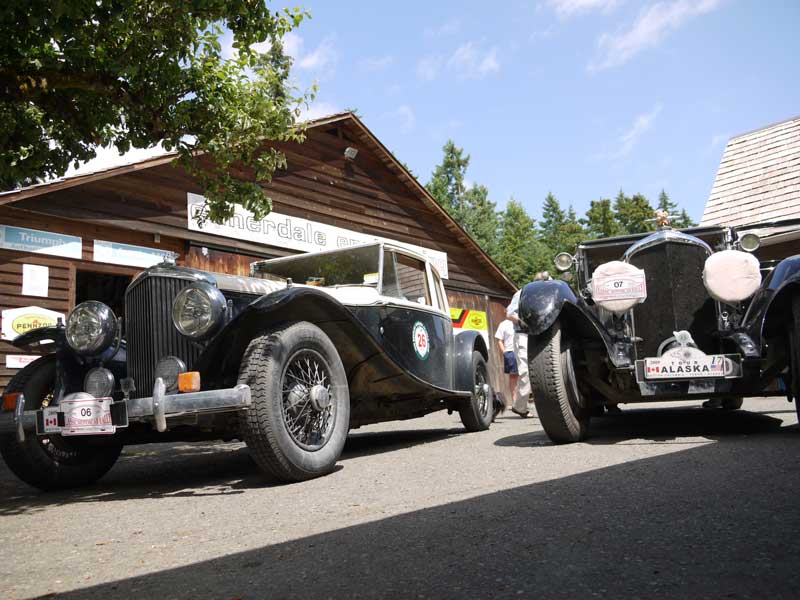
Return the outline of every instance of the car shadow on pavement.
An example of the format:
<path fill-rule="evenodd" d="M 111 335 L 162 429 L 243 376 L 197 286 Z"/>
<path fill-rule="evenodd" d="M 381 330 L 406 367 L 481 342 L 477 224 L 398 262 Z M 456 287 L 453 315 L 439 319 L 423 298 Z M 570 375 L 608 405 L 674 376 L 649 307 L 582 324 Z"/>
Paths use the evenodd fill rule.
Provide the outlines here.
<path fill-rule="evenodd" d="M 126 447 L 117 464 L 106 476 L 93 485 L 78 489 L 43 493 L 19 481 L 4 466 L 0 478 L 0 516 L 33 512 L 49 506 L 85 502 L 108 502 L 147 498 L 220 496 L 245 493 L 246 489 L 271 487 L 285 484 L 259 471 L 244 443 L 206 442 L 143 445 Z M 345 462 L 349 459 L 403 450 L 408 447 L 443 440 L 451 436 L 465 434 L 462 428 L 446 429 L 397 430 L 382 432 L 369 432 L 350 434 L 339 462 Z M 335 470 L 344 468 L 340 463 Z"/>
<path fill-rule="evenodd" d="M 616 414 L 592 418 L 589 437 L 583 443 L 595 445 L 640 443 L 644 440 L 655 443 L 678 441 L 682 438 L 701 437 L 712 439 L 772 432 L 793 433 L 797 427 L 782 427 L 782 419 L 771 416 L 775 411 L 766 414 L 750 410 L 729 411 L 706 409 L 699 407 L 627 408 Z M 531 447 L 552 444 L 545 432 L 539 430 L 526 434 L 521 434 L 498 439 L 494 445 L 501 446 Z"/>
<path fill-rule="evenodd" d="M 279 543 L 264 545 L 174 568 L 141 567 L 132 577 L 121 574 L 119 580 L 60 594 L 60 598 L 270 598 L 559 598 L 797 598 L 800 593 L 799 549 L 800 513 L 796 508 L 800 474 L 794 455 L 794 442 L 767 429 L 760 415 L 744 414 L 734 420 L 751 424 L 731 426 L 735 432 L 756 431 L 756 435 L 729 437 L 721 427 L 718 441 L 691 448 L 678 447 L 662 454 L 526 485 L 509 484 L 506 489 Z"/>

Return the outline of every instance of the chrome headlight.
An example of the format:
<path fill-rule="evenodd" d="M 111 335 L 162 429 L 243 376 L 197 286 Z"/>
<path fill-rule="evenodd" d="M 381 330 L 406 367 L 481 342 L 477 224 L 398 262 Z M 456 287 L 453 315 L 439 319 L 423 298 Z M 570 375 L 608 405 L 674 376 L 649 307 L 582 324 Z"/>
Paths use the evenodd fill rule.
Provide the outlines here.
<path fill-rule="evenodd" d="M 761 243 L 760 238 L 757 234 L 750 232 L 742 234 L 738 237 L 738 242 L 740 247 L 743 251 L 750 252 L 754 252 L 759 249 Z"/>
<path fill-rule="evenodd" d="M 112 343 L 117 332 L 117 320 L 112 310 L 106 305 L 97 301 L 88 301 L 80 304 L 67 316 L 65 333 L 68 344 L 76 353 L 84 355 L 98 354 L 107 349 Z"/>
<path fill-rule="evenodd" d="M 113 390 L 114 380 L 113 374 L 107 369 L 101 367 L 97 367 L 89 370 L 84 379 L 84 391 L 96 398 L 103 398 L 111 396 Z"/>
<path fill-rule="evenodd" d="M 183 289 L 175 298 L 172 309 L 172 322 L 181 334 L 194 339 L 204 339 L 212 336 L 222 324 L 226 305 L 225 297 L 217 288 L 206 282 L 197 282 Z"/>
<path fill-rule="evenodd" d="M 562 272 L 569 270 L 572 266 L 574 262 L 574 257 L 566 252 L 562 252 L 557 254 L 554 260 L 554 264 L 559 271 Z"/>

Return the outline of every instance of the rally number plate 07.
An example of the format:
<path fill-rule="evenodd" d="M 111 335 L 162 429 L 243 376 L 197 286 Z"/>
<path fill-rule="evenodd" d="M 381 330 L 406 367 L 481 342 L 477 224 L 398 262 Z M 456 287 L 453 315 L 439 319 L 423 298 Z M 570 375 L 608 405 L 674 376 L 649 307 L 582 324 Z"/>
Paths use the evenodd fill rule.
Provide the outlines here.
<path fill-rule="evenodd" d="M 88 399 L 65 399 L 56 407 L 49 407 L 44 410 L 44 415 L 45 432 L 57 432 L 64 436 L 115 434 L 116 428 L 112 422 L 111 406 L 112 398 L 90 398 Z M 57 427 L 57 411 L 63 412 L 63 426 Z"/>

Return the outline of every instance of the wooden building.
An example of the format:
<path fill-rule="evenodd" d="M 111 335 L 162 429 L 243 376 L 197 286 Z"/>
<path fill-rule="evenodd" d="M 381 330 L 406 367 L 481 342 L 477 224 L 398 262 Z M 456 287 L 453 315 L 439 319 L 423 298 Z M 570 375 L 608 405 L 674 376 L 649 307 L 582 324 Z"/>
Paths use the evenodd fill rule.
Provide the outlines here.
<path fill-rule="evenodd" d="M 700 225 L 746 226 L 768 222 L 783 222 L 800 218 L 800 115 L 757 130 L 735 136 L 728 141 Z M 762 246 L 757 253 L 762 260 L 773 260 L 800 253 L 800 225 L 793 223 L 777 228 L 752 228 L 762 239 Z"/>
<path fill-rule="evenodd" d="M 202 188 L 174 163 L 174 153 L 97 172 L 75 176 L 0 194 L 0 308 L 14 319 L 16 332 L 48 320 L 45 311 L 32 311 L 31 306 L 64 314 L 81 301 L 94 298 L 105 302 L 121 315 L 124 289 L 133 276 L 148 264 L 159 261 L 158 253 L 174 252 L 180 265 L 247 276 L 251 261 L 295 253 L 302 249 L 303 228 L 321 227 L 345 234 L 341 239 L 354 243 L 366 236 L 376 236 L 420 247 L 444 260 L 445 282 L 451 307 L 476 311 L 472 322 L 479 327 L 481 312 L 487 315 L 486 327 L 490 339 L 516 286 L 448 215 L 410 173 L 354 114 L 348 112 L 309 122 L 305 144 L 275 143 L 287 155 L 288 167 L 277 173 L 266 191 L 273 201 L 273 217 L 278 219 L 273 235 L 285 226 L 285 238 L 264 236 L 257 224 L 238 214 L 228 228 L 198 230 L 187 209 Z M 27 359 L 8 343 L 0 341 L 0 389 Z M 502 359 L 494 343 L 490 343 L 491 382 L 509 397 L 507 378 L 502 375 Z M 10 331 L 11 319 L 5 318 L 3 332 Z M 302 223 L 293 236 L 288 230 Z"/>

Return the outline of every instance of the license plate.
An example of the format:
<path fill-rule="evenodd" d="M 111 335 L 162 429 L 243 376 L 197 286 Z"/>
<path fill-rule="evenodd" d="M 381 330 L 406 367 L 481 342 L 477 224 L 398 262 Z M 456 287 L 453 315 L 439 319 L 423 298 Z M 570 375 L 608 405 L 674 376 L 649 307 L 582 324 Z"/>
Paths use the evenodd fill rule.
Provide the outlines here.
<path fill-rule="evenodd" d="M 644 375 L 646 379 L 710 378 L 723 378 L 733 370 L 729 360 L 723 355 L 702 355 L 685 358 L 674 356 L 664 356 L 656 358 L 645 358 L 644 363 Z"/>
<path fill-rule="evenodd" d="M 111 408 L 112 398 L 91 398 L 89 399 L 64 399 L 57 408 L 64 413 L 64 425 L 59 432 L 64 436 L 93 435 L 114 434 L 116 429 L 112 422 Z"/>

